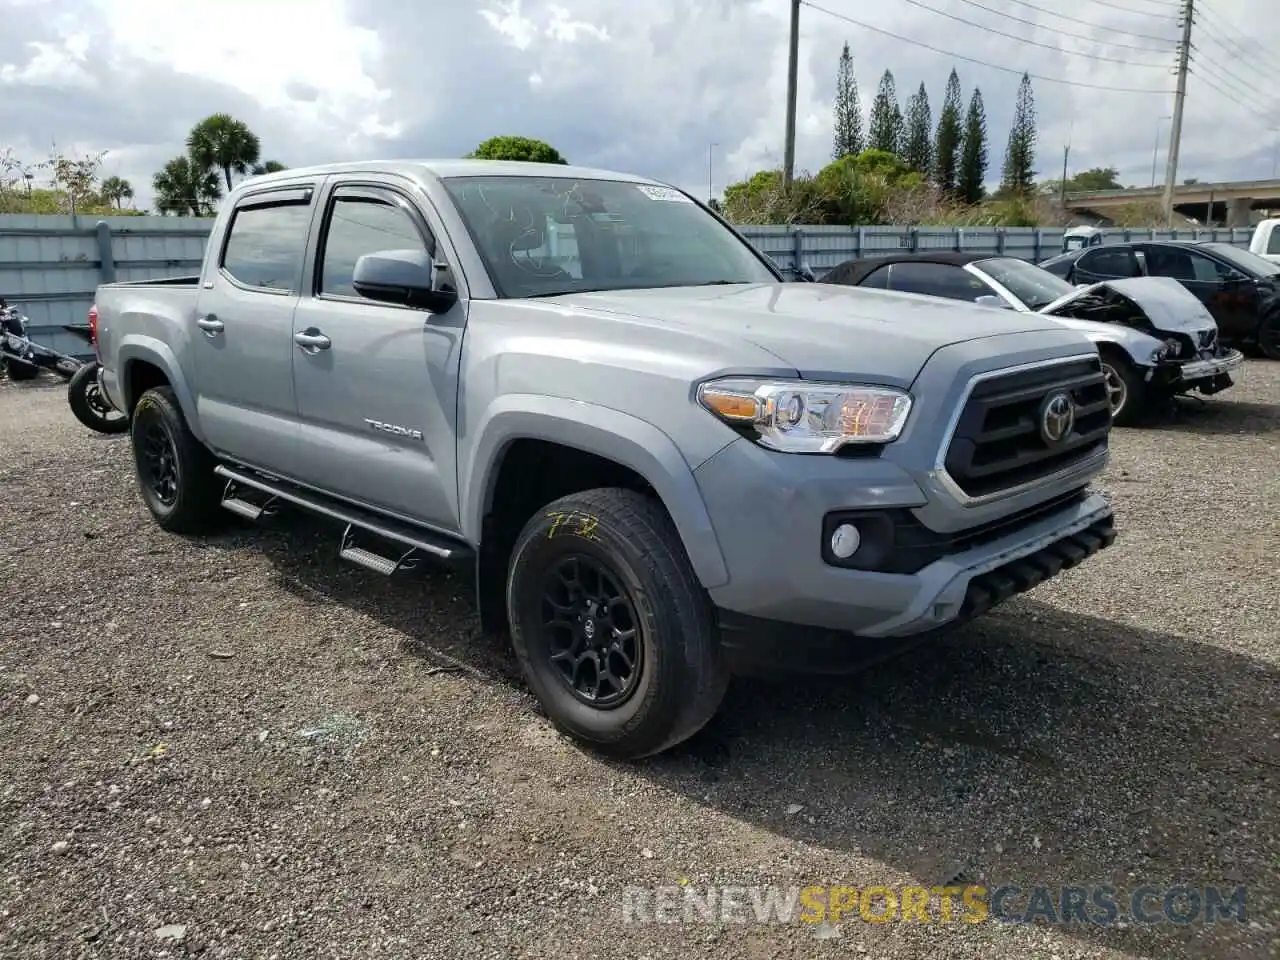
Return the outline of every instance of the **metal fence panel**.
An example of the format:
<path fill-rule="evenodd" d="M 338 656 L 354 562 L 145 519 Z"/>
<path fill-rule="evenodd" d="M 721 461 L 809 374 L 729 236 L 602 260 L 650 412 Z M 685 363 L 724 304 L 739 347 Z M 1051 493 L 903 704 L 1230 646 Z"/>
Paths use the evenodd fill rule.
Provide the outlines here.
<path fill-rule="evenodd" d="M 0 295 L 21 307 L 30 320 L 33 337 L 55 349 L 84 356 L 84 342 L 60 329 L 62 325 L 84 323 L 98 283 L 143 280 L 198 273 L 213 220 L 200 218 L 124 217 L 89 218 L 65 216 L 0 215 Z M 740 226 L 743 236 L 786 271 L 805 264 L 819 276 L 849 258 L 889 254 L 901 250 L 949 250 L 1007 255 L 1036 262 L 1062 251 L 1062 228 L 937 227 L 790 225 Z M 1252 229 L 1159 230 L 1113 228 L 1104 231 L 1104 243 L 1152 239 L 1211 239 L 1247 248 Z"/>

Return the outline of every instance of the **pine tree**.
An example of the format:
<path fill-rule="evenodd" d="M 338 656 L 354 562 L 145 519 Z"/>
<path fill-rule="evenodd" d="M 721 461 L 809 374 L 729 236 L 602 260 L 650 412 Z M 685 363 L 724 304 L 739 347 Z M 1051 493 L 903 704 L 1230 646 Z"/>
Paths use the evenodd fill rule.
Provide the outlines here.
<path fill-rule="evenodd" d="M 839 61 L 835 106 L 835 129 L 833 151 L 833 159 L 837 160 L 847 155 L 859 155 L 863 148 L 863 137 L 860 101 L 849 45 L 845 43 Z"/>
<path fill-rule="evenodd" d="M 949 194 L 954 194 L 957 186 L 957 172 L 962 134 L 962 111 L 960 84 L 957 72 L 953 68 L 948 79 L 934 143 L 933 180 L 940 189 Z"/>
<path fill-rule="evenodd" d="M 965 120 L 960 160 L 957 178 L 957 191 L 961 199 L 968 204 L 976 204 L 983 199 L 985 192 L 984 184 L 988 165 L 988 151 L 985 109 L 980 89 L 975 87 L 970 99 Z"/>
<path fill-rule="evenodd" d="M 871 110 L 868 139 L 868 148 L 899 154 L 902 125 L 901 111 L 897 99 L 895 82 L 891 71 L 886 70 L 883 75 Z"/>
<path fill-rule="evenodd" d="M 1001 185 L 1003 190 L 1012 193 L 1026 193 L 1032 190 L 1034 183 L 1034 163 L 1036 139 L 1036 114 L 1029 75 L 1024 73 L 1018 90 L 1014 116 L 1004 160 Z"/>
<path fill-rule="evenodd" d="M 906 117 L 902 148 L 904 160 L 913 168 L 927 175 L 931 171 L 932 151 L 932 117 L 925 84 L 921 83 L 916 93 L 910 100 Z"/>

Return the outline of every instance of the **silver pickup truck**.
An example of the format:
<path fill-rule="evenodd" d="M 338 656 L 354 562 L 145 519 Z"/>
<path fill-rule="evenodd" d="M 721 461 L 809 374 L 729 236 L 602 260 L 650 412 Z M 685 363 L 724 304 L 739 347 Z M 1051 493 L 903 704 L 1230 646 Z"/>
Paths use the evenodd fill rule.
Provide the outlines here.
<path fill-rule="evenodd" d="M 232 191 L 214 224 L 200 277 L 103 285 L 96 294 L 97 344 L 108 398 L 129 416 L 141 497 L 159 525 L 174 532 L 206 531 L 218 516 L 264 520 L 290 505 L 341 523 L 339 556 L 387 576 L 430 559 L 474 569 L 481 627 L 509 633 L 529 685 L 559 729 L 613 756 L 644 757 L 687 739 L 716 712 L 732 670 L 764 666 L 830 671 L 892 652 L 966 620 L 1080 562 L 1115 539 L 1111 506 L 1088 486 L 1107 461 L 1111 417 L 1096 347 L 1050 318 L 816 283 L 793 283 L 713 212 L 677 189 L 639 177 L 563 166 L 455 160 L 334 165 L 254 177 Z"/>

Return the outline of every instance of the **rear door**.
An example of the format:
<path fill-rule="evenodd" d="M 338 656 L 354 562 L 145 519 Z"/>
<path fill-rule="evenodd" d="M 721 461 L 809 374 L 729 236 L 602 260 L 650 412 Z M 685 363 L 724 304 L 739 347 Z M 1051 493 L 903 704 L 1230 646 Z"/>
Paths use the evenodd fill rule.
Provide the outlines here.
<path fill-rule="evenodd" d="M 388 249 L 420 248 L 447 263 L 440 223 L 396 177 L 364 176 L 334 179 L 327 194 L 303 297 L 294 316 L 293 329 L 305 342 L 291 344 L 299 414 L 298 461 L 303 481 L 333 495 L 375 507 L 452 535 L 459 530 L 456 475 L 457 379 L 466 312 L 465 287 L 450 278 L 462 296 L 445 314 L 364 299 L 350 285 L 355 262 L 360 256 Z M 314 338 L 324 338 L 317 349 Z"/>
<path fill-rule="evenodd" d="M 191 338 L 195 358 L 197 409 L 210 446 L 222 456 L 288 476 L 294 461 L 297 411 L 292 376 L 294 345 L 292 339 L 293 312 L 297 306 L 318 181 L 269 187 L 240 197 L 221 235 L 209 238 L 214 258 L 202 279 Z"/>

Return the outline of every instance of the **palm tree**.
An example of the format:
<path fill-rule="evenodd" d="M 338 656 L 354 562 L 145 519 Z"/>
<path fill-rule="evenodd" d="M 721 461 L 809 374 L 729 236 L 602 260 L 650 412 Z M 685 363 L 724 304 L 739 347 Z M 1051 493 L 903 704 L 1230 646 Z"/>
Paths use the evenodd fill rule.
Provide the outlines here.
<path fill-rule="evenodd" d="M 258 163 L 254 165 L 251 171 L 252 175 L 257 176 L 272 173 L 280 172 L 288 169 L 285 165 L 277 161 L 269 160 L 262 163 Z"/>
<path fill-rule="evenodd" d="M 259 138 L 244 123 L 225 113 L 216 113 L 195 124 L 187 138 L 187 147 L 190 158 L 199 166 L 209 170 L 217 169 L 223 173 L 228 191 L 232 189 L 232 172 L 245 176 L 258 163 L 261 150 Z"/>
<path fill-rule="evenodd" d="M 118 209 L 123 209 L 123 201 L 134 199 L 134 191 L 129 181 L 117 176 L 109 176 L 101 182 L 98 193 L 105 202 L 114 206 Z"/>
<path fill-rule="evenodd" d="M 173 214 L 181 216 L 208 216 L 212 214 L 214 204 L 223 196 L 217 173 L 199 165 L 186 156 L 179 156 L 169 161 L 153 178 L 157 209 L 163 214 Z"/>

